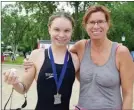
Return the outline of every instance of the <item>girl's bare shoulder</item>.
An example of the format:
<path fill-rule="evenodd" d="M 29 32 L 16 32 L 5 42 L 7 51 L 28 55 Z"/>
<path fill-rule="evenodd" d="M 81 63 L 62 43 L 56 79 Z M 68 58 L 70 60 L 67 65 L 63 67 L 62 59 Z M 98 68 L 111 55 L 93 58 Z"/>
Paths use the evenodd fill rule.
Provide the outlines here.
<path fill-rule="evenodd" d="M 44 56 L 44 53 L 45 49 L 36 49 L 32 51 L 29 58 L 30 60 L 35 61 L 36 59 L 42 57 L 40 56 Z"/>

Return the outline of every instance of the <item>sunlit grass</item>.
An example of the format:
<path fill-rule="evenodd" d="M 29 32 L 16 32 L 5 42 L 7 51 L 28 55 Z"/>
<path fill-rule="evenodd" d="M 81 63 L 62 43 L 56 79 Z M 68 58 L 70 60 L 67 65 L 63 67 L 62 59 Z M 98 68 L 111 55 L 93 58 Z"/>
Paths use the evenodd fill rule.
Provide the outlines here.
<path fill-rule="evenodd" d="M 19 65 L 23 64 L 24 57 L 18 56 L 14 62 L 13 60 L 12 62 L 11 57 L 5 57 L 5 62 L 4 60 L 3 64 L 19 64 Z"/>

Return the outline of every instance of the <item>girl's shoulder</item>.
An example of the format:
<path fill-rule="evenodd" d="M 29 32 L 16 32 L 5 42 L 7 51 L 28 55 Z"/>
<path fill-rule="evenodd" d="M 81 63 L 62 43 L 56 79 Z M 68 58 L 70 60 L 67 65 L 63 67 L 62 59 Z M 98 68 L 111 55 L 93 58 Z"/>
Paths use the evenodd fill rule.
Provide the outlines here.
<path fill-rule="evenodd" d="M 40 56 L 44 56 L 44 53 L 45 49 L 36 49 L 32 51 L 30 55 L 30 59 L 33 61 L 40 57 L 41 58 Z"/>
<path fill-rule="evenodd" d="M 45 49 L 41 48 L 39 49 L 35 49 L 30 53 L 33 54 L 37 54 L 41 53 L 45 51 Z"/>

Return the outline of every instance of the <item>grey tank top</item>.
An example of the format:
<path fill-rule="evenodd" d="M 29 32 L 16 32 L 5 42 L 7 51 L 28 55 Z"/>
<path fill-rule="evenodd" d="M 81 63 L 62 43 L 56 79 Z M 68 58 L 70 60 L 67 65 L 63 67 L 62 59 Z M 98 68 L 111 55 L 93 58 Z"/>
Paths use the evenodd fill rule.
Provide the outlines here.
<path fill-rule="evenodd" d="M 120 74 L 117 69 L 115 59 L 117 57 L 115 57 L 117 45 L 116 41 L 112 43 L 111 53 L 109 58 L 107 62 L 103 65 L 102 66 L 98 66 L 92 62 L 90 55 L 91 43 L 89 39 L 88 42 L 86 46 L 85 51 L 80 67 L 80 90 L 78 106 L 89 110 L 94 109 L 98 109 L 107 110 L 111 109 L 113 110 L 118 109 L 118 110 L 122 108 L 122 100 L 120 88 Z"/>

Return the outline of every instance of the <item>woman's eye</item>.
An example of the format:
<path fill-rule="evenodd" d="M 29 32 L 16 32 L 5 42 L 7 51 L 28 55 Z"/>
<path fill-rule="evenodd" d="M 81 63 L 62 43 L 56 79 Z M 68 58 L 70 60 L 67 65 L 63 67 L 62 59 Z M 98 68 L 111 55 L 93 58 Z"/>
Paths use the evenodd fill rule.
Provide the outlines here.
<path fill-rule="evenodd" d="M 65 32 L 70 32 L 70 30 L 65 30 Z"/>
<path fill-rule="evenodd" d="M 89 24 L 95 24 L 95 22 L 94 21 L 90 21 Z"/>

